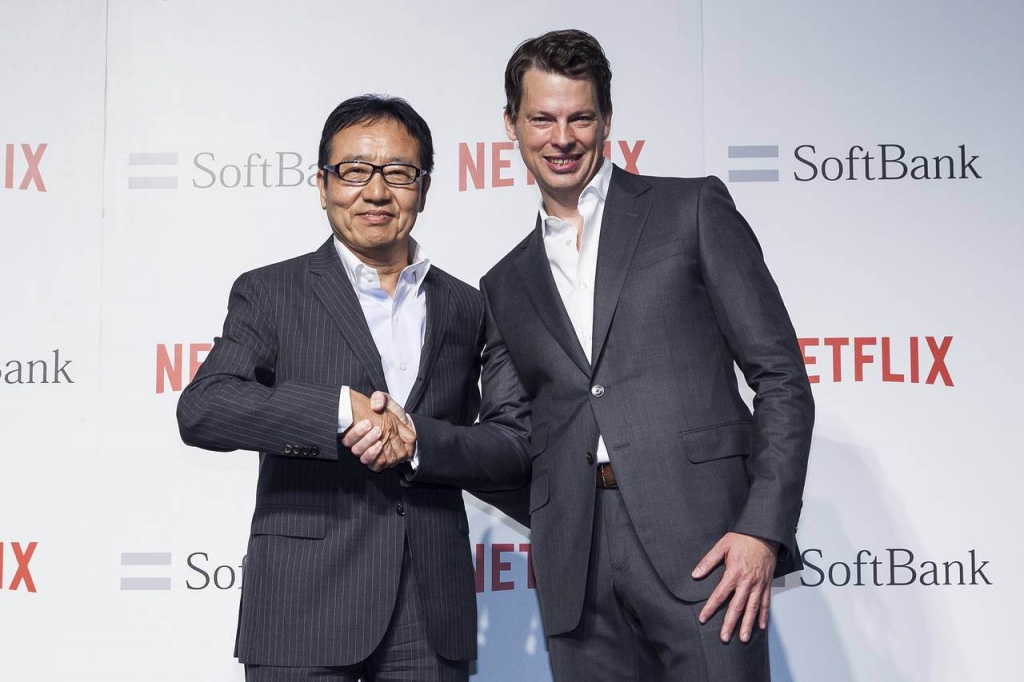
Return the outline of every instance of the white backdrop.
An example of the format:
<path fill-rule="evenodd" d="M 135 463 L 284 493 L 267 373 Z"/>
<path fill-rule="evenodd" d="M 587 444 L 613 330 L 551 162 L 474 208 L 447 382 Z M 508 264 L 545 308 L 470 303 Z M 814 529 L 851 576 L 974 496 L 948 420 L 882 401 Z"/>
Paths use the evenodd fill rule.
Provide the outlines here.
<path fill-rule="evenodd" d="M 471 283 L 530 230 L 539 197 L 502 130 L 504 63 L 521 39 L 573 25 L 599 37 L 614 67 L 612 161 L 654 175 L 720 175 L 758 234 L 802 340 L 819 410 L 800 537 L 809 568 L 776 586 L 772 643 L 773 679 L 804 682 L 1013 680 L 1016 608 L 1024 601 L 1013 571 L 1023 560 L 1014 510 L 1022 472 L 1014 407 L 1024 374 L 1013 353 L 1024 329 L 1015 295 L 1024 278 L 1011 264 L 1022 256 L 1024 61 L 1024 8 L 1009 1 L 857 3 L 655 0 L 641 2 L 385 3 L 159 0 L 2 1 L 0 9 L 0 274 L 0 411 L 5 454 L 0 470 L 0 679 L 242 680 L 231 654 L 257 464 L 254 453 L 208 453 L 181 445 L 174 420 L 175 399 L 222 324 L 230 282 L 244 270 L 312 250 L 330 233 L 309 178 L 324 118 L 340 100 L 367 91 L 406 97 L 432 125 L 437 155 L 432 191 L 415 233 L 436 263 Z M 479 585 L 480 682 L 550 680 L 527 571 L 528 535 L 469 498 Z M 362 62 L 347 57 L 356 45 L 368 47 Z"/>

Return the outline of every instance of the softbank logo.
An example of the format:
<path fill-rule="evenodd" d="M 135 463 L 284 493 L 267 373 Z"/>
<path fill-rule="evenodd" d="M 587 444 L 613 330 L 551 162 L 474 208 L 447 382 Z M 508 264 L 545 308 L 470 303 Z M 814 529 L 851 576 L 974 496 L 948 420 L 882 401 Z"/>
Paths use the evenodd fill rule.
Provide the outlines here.
<path fill-rule="evenodd" d="M 778 145 L 730 145 L 727 152 L 731 167 L 728 176 L 730 182 L 780 182 L 780 176 L 804 183 L 819 181 L 833 182 L 840 181 L 959 180 L 979 179 L 983 177 L 976 166 L 980 155 L 971 154 L 964 143 L 945 153 L 909 149 L 901 144 L 882 143 L 865 146 L 855 144 L 839 152 L 826 151 L 813 144 L 801 144 L 793 149 L 791 167 L 783 172 L 780 163 L 780 149 Z"/>
<path fill-rule="evenodd" d="M 765 165 L 777 166 L 773 168 L 759 167 L 745 167 L 759 164 L 748 160 L 759 159 L 779 159 L 779 145 L 732 145 L 727 148 L 729 160 L 737 159 L 732 164 L 743 166 L 743 168 L 730 168 L 728 176 L 730 182 L 779 182 L 779 170 L 777 161 Z"/>
<path fill-rule="evenodd" d="M 47 192 L 40 166 L 43 155 L 48 147 L 47 143 L 42 143 L 35 145 L 24 143 L 8 143 L 3 145 L 3 166 L 2 171 L 3 189 L 34 190 L 40 192 Z"/>
<path fill-rule="evenodd" d="M 171 590 L 171 576 L 165 574 L 169 572 L 172 561 L 172 552 L 122 552 L 120 561 L 121 567 L 129 567 L 126 572 L 133 574 L 128 576 L 122 575 L 120 582 L 120 591 L 138 591 Z M 158 567 L 137 569 L 135 567 Z M 141 573 L 149 575 L 135 575 Z"/>
<path fill-rule="evenodd" d="M 178 185 L 177 168 L 180 156 L 176 153 L 130 153 L 128 162 L 133 172 L 145 173 L 141 175 L 130 175 L 128 179 L 130 189 L 177 189 Z M 146 172 L 151 170 L 153 174 Z"/>
<path fill-rule="evenodd" d="M 138 152 L 128 154 L 129 175 L 128 180 L 129 189 L 142 190 L 174 190 L 179 188 L 179 179 L 183 186 L 199 189 L 224 188 L 289 188 L 303 186 L 316 187 L 316 163 L 307 164 L 300 153 L 289 151 L 280 151 L 263 154 L 254 151 L 241 158 L 226 160 L 210 150 L 194 154 L 189 164 L 182 164 L 178 152 Z"/>

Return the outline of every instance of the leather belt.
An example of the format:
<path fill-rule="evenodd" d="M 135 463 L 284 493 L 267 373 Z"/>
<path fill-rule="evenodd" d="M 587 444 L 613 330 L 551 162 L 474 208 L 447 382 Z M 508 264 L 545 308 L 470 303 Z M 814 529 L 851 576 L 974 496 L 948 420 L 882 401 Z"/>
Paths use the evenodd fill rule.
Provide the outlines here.
<path fill-rule="evenodd" d="M 596 476 L 596 483 L 597 487 L 606 489 L 617 488 L 618 484 L 614 472 L 610 463 L 605 463 L 597 465 Z"/>

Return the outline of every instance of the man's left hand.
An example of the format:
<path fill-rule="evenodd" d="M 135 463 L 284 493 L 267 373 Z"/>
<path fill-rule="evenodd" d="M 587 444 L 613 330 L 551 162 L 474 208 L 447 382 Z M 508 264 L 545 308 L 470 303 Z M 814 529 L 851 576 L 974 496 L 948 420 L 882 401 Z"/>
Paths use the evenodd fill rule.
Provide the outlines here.
<path fill-rule="evenodd" d="M 738 622 L 742 619 L 740 630 L 740 641 L 749 642 L 756 621 L 762 630 L 767 629 L 769 608 L 771 597 L 771 584 L 778 552 L 778 543 L 752 536 L 729 532 L 701 559 L 691 575 L 696 579 L 706 576 L 720 563 L 724 560 L 726 568 L 724 575 L 699 614 L 700 623 L 705 623 L 725 602 L 729 603 L 720 635 L 721 641 L 728 643 Z"/>

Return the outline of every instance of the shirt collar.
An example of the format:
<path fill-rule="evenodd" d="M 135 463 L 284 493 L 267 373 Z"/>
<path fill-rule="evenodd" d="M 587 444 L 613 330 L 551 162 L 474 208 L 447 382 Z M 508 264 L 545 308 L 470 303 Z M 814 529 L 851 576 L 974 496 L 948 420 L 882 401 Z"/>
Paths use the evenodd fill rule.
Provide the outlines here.
<path fill-rule="evenodd" d="M 380 285 L 379 275 L 377 270 L 365 264 L 335 235 L 333 241 L 344 270 L 354 288 L 358 290 L 379 289 Z M 410 248 L 410 265 L 403 270 L 398 281 L 406 281 L 419 290 L 430 267 L 430 262 L 420 244 L 410 236 L 409 240 Z"/>
<path fill-rule="evenodd" d="M 595 197 L 598 202 L 603 203 L 606 199 L 612 173 L 612 162 L 604 160 L 599 170 L 583 190 L 578 201 L 578 206 L 582 205 L 587 198 L 591 196 Z M 563 221 L 548 214 L 543 205 L 543 198 L 541 198 L 539 211 L 542 222 L 544 226 L 545 234 L 552 228 Z M 556 225 L 549 225 L 549 219 L 554 223 Z"/>

